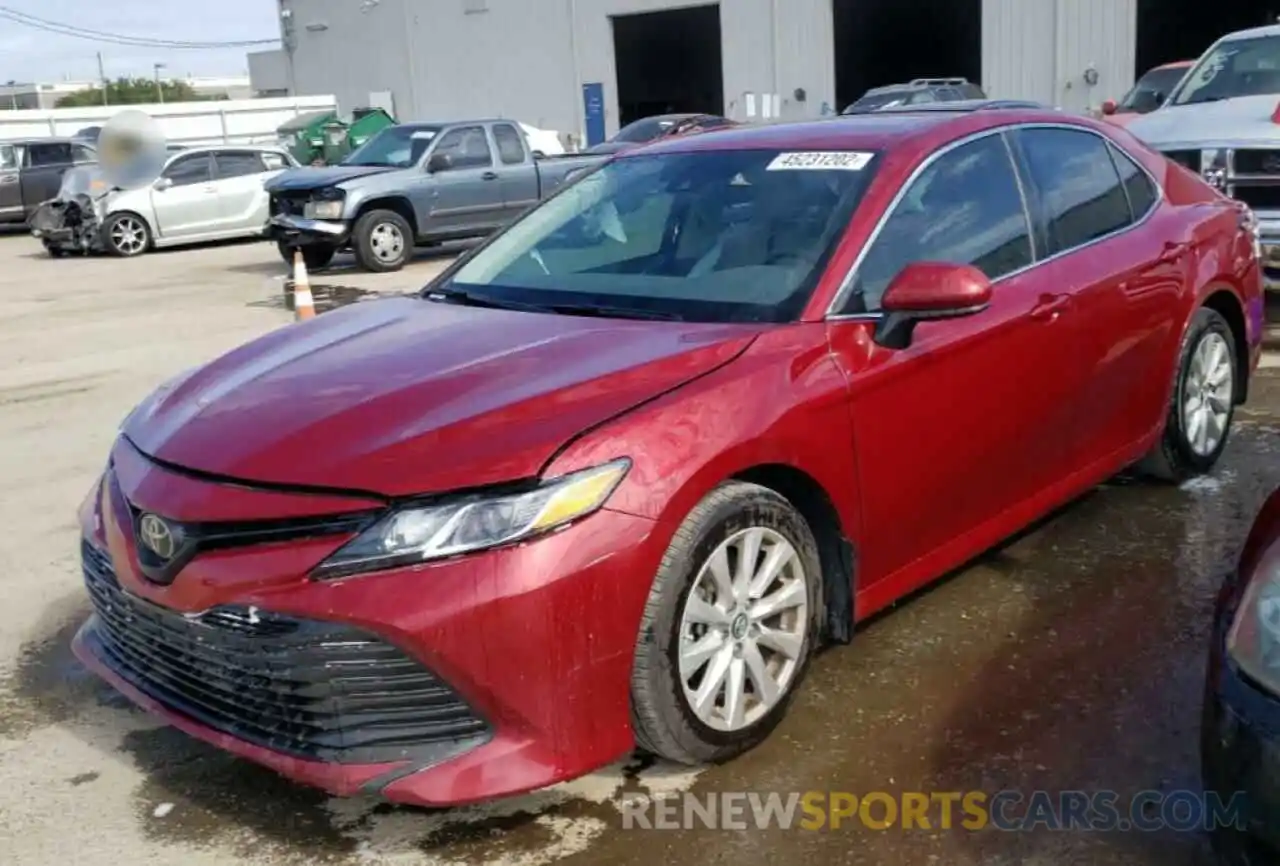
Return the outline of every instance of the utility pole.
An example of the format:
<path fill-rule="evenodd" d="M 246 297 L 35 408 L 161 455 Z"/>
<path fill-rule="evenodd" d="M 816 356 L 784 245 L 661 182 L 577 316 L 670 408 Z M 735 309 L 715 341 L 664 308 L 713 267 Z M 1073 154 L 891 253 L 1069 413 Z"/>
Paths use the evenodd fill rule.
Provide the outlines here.
<path fill-rule="evenodd" d="M 164 103 L 163 89 L 160 74 L 160 70 L 166 67 L 166 64 L 162 63 L 154 63 L 154 69 L 157 101 L 162 104 Z"/>
<path fill-rule="evenodd" d="M 101 82 L 103 106 L 109 105 L 108 82 L 105 73 L 104 63 L 102 53 L 98 51 L 97 57 L 99 76 Z"/>

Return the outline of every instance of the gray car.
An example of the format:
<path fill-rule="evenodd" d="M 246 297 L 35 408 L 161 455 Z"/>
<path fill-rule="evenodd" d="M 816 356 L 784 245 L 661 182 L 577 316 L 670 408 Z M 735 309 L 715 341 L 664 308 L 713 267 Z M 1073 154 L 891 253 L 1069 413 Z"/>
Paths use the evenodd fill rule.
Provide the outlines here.
<path fill-rule="evenodd" d="M 336 166 L 297 169 L 280 175 L 267 185 L 272 200 L 268 234 L 276 240 L 286 261 L 299 249 L 308 268 L 325 267 L 338 250 L 351 249 L 363 269 L 380 272 L 399 270 L 410 258 L 415 246 L 488 235 L 511 221 L 578 174 L 604 161 L 604 156 L 534 157 L 518 124 L 503 120 L 473 120 L 461 122 L 400 124 L 382 131 Z"/>
<path fill-rule="evenodd" d="M 95 163 L 98 157 L 91 144 L 66 138 L 37 138 L 0 142 L 0 224 L 26 224 L 41 203 L 57 194 L 64 174 L 72 167 Z"/>

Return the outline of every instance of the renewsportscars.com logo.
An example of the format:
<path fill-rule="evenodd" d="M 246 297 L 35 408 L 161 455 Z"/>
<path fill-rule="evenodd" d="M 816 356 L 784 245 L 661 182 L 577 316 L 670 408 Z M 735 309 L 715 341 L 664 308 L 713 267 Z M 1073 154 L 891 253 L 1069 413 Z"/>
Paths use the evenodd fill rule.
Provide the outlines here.
<path fill-rule="evenodd" d="M 1139 792 L 1127 797 L 1113 791 L 1025 792 L 1006 790 L 989 794 L 981 791 L 925 792 L 870 792 L 859 795 L 849 792 L 723 792 L 708 794 L 628 795 L 619 802 L 624 829 L 665 830 L 712 829 L 732 830 L 769 829 L 836 830 L 853 827 L 880 831 L 892 829 L 911 830 L 1087 831 L 1091 832 L 1167 830 L 1197 832 L 1231 827 L 1244 829 L 1246 818 L 1245 799 L 1240 792 L 1223 798 L 1219 793 L 1187 790 Z"/>

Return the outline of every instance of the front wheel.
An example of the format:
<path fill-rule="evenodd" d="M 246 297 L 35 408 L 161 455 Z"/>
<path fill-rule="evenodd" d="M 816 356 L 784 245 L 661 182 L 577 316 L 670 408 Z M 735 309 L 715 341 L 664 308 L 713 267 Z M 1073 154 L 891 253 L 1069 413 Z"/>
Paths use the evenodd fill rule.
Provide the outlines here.
<path fill-rule="evenodd" d="M 1140 470 L 1159 480 L 1178 482 L 1210 472 L 1225 449 L 1233 417 L 1237 391 L 1236 372 L 1238 368 L 1234 336 L 1228 323 L 1220 313 L 1209 308 L 1201 308 L 1195 315 L 1184 339 L 1173 393 L 1162 438 L 1140 464 Z"/>
<path fill-rule="evenodd" d="M 809 526 L 788 501 L 770 489 L 734 481 L 720 486 L 696 506 L 678 529 L 654 580 L 638 636 L 631 684 L 633 728 L 638 746 L 660 757 L 686 765 L 726 761 L 763 741 L 781 720 L 816 648 L 823 619 L 820 568 L 816 542 Z"/>
<path fill-rule="evenodd" d="M 291 245 L 284 241 L 277 241 L 278 250 L 284 261 L 290 265 L 294 262 L 294 250 L 301 250 L 304 263 L 308 271 L 322 269 L 330 264 L 336 253 L 336 248 L 327 244 L 310 244 L 295 246 Z"/>
<path fill-rule="evenodd" d="M 105 246 L 111 254 L 121 257 L 131 257 L 139 255 L 147 251 L 151 244 L 151 234 L 148 226 L 141 217 L 130 213 L 119 213 L 109 217 L 102 229 Z"/>
<path fill-rule="evenodd" d="M 399 271 L 409 259 L 414 249 L 414 233 L 408 221 L 396 211 L 378 209 L 368 212 L 357 220 L 352 233 L 352 243 L 357 260 L 364 269 L 376 272 Z"/>
<path fill-rule="evenodd" d="M 66 254 L 66 250 L 63 248 L 48 241 L 43 241 L 43 246 L 47 254 L 52 258 L 63 258 Z"/>

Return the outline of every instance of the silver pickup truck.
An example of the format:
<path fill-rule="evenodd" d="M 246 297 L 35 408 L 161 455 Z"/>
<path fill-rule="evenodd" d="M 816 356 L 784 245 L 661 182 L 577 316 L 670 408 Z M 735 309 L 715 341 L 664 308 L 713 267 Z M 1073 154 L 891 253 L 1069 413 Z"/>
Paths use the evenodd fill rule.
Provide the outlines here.
<path fill-rule="evenodd" d="M 572 178 L 606 159 L 600 156 L 561 156 L 546 158 L 532 152 L 519 125 L 503 119 L 452 123 L 409 123 L 386 128 L 336 166 L 301 168 L 281 174 L 266 184 L 271 204 L 266 234 L 276 241 L 287 261 L 299 248 L 309 269 L 326 266 L 338 250 L 351 249 L 363 269 L 379 272 L 399 270 L 410 258 L 415 247 L 487 235 L 508 223 Z"/>
<path fill-rule="evenodd" d="M 1280 63 L 1280 25 L 1229 33 L 1211 46 L 1193 66 L 1158 109 L 1131 120 L 1126 129 L 1170 159 L 1198 173 L 1224 193 L 1250 207 L 1260 240 L 1267 290 L 1280 290 Z"/>

